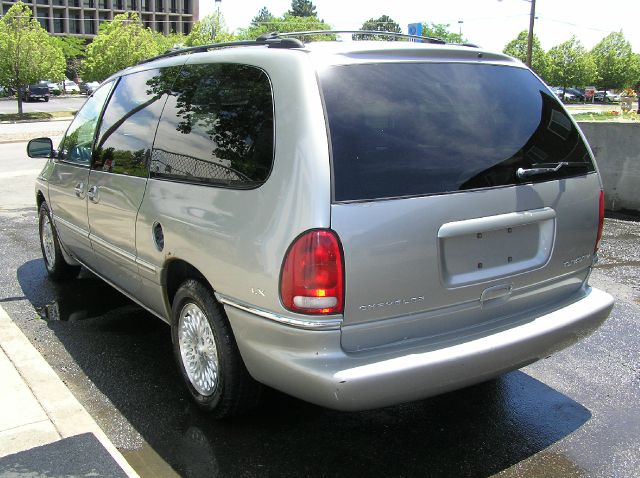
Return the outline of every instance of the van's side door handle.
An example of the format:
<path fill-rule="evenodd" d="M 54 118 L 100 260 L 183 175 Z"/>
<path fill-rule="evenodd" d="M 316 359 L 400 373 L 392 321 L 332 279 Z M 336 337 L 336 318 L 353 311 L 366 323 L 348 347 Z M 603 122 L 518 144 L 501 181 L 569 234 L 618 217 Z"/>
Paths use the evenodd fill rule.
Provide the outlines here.
<path fill-rule="evenodd" d="M 84 198 L 84 183 L 80 182 L 81 183 L 77 183 L 74 189 L 75 195 L 79 198 Z"/>
<path fill-rule="evenodd" d="M 99 201 L 99 197 L 98 186 L 93 185 L 89 188 L 87 192 L 87 196 L 92 202 L 96 203 Z"/>

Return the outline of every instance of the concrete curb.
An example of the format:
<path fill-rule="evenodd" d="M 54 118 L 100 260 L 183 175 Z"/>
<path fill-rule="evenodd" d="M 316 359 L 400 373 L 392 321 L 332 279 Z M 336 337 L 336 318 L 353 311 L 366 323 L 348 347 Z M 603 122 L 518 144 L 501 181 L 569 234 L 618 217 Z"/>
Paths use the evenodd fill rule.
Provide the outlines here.
<path fill-rule="evenodd" d="M 20 415 L 24 417 L 21 425 L 19 417 L 15 419 L 16 425 L 0 432 L 0 456 L 12 454 L 66 438 L 87 433 L 93 434 L 121 468 L 130 478 L 139 478 L 139 476 L 49 365 L 0 306 L 0 355 L 5 355 L 8 361 L 1 357 L 3 365 L 0 369 L 3 385 L 3 393 L 8 392 L 2 399 L 3 407 L 0 413 L 10 419 Z M 26 408 L 30 408 L 28 416 L 24 416 Z M 31 406 L 26 406 L 26 402 L 31 402 Z"/>

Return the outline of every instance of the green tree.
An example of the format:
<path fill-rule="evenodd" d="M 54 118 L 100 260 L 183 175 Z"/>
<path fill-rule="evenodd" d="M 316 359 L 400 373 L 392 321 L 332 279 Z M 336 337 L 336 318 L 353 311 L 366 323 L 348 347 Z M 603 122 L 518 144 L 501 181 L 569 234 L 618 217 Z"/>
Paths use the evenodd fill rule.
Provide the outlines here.
<path fill-rule="evenodd" d="M 449 30 L 450 26 L 449 24 L 426 23 L 422 25 L 422 36 L 441 39 L 448 43 L 456 43 L 458 44 L 467 42 L 461 34 L 453 32 Z"/>
<path fill-rule="evenodd" d="M 66 67 L 65 74 L 67 78 L 74 79 L 78 78 L 81 67 L 81 65 L 85 55 L 86 45 L 84 40 L 78 37 L 66 36 L 51 36 L 50 39 L 59 47 L 63 54 L 66 62 Z"/>
<path fill-rule="evenodd" d="M 175 48 L 180 48 L 185 46 L 186 42 L 187 36 L 181 33 L 172 33 L 165 35 L 159 32 L 153 32 L 154 40 L 158 46 L 160 53 L 166 52 Z"/>
<path fill-rule="evenodd" d="M 271 13 L 266 7 L 262 7 L 256 16 L 252 19 L 251 24 L 253 26 L 259 26 L 263 24 L 271 22 L 275 18 Z"/>
<path fill-rule="evenodd" d="M 87 81 L 98 80 L 103 80 L 117 71 L 136 64 L 140 61 L 160 54 L 161 50 L 154 38 L 153 32 L 141 24 L 136 12 L 128 12 L 114 16 L 113 22 L 105 22 L 100 25 L 99 33 L 87 48 L 86 58 L 81 69 L 83 78 Z"/>
<path fill-rule="evenodd" d="M 21 91 L 27 86 L 44 78 L 59 79 L 64 76 L 65 63 L 63 53 L 51 40 L 48 34 L 32 16 L 32 10 L 26 5 L 20 1 L 14 4 L 0 20 L 0 85 L 13 89 L 17 92 L 18 114 L 23 115 Z"/>
<path fill-rule="evenodd" d="M 283 33 L 287 32 L 306 31 L 330 30 L 332 26 L 314 17 L 297 17 L 286 13 L 282 18 L 274 18 L 268 23 L 250 27 L 239 31 L 239 38 L 244 39 L 255 39 L 263 34 L 271 32 L 279 32 Z M 311 35 L 300 39 L 308 41 L 333 39 L 335 35 Z"/>
<path fill-rule="evenodd" d="M 546 80 L 551 84 L 563 87 L 563 98 L 566 87 L 575 86 L 582 86 L 593 83 L 596 73 L 596 67 L 592 57 L 581 44 L 582 43 L 573 36 L 569 40 L 550 49 L 548 53 L 548 71 Z"/>
<path fill-rule="evenodd" d="M 292 0 L 291 9 L 288 13 L 289 15 L 299 17 L 316 17 L 316 8 L 313 3 L 309 0 Z"/>
<path fill-rule="evenodd" d="M 376 19 L 372 18 L 363 23 L 361 30 L 368 31 L 376 31 L 397 33 L 401 33 L 402 31 L 398 23 L 397 23 L 387 15 L 383 15 Z M 364 34 L 360 35 L 353 35 L 353 40 L 398 40 L 398 37 L 379 35 L 370 35 Z"/>
<path fill-rule="evenodd" d="M 623 32 L 613 32 L 604 38 L 592 49 L 591 53 L 595 62 L 598 73 L 598 81 L 603 89 L 620 88 L 632 85 L 637 78 L 635 78 L 637 68 L 636 63 L 636 56 L 633 52 L 630 44 L 624 37 Z"/>
<path fill-rule="evenodd" d="M 532 70 L 536 72 L 541 78 L 546 79 L 548 75 L 548 60 L 547 55 L 541 46 L 538 38 L 535 34 L 533 37 L 532 52 Z M 506 45 L 503 51 L 506 54 L 516 58 L 524 63 L 526 61 L 527 53 L 528 31 L 524 30 L 513 40 Z"/>
<path fill-rule="evenodd" d="M 186 39 L 185 45 L 189 46 L 206 45 L 216 43 L 227 42 L 235 40 L 236 36 L 228 30 L 224 18 L 221 14 L 216 12 L 203 18 L 203 19 L 195 23 L 191 32 Z"/>

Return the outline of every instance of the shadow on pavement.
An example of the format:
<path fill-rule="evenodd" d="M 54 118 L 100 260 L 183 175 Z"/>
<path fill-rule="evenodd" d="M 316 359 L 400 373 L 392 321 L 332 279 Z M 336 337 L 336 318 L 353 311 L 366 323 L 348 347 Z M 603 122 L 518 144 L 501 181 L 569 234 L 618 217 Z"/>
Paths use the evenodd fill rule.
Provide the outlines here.
<path fill-rule="evenodd" d="M 268 394 L 260 409 L 251 416 L 227 421 L 214 421 L 191 404 L 172 359 L 169 327 L 134 304 L 100 280 L 85 272 L 77 280 L 55 285 L 47 279 L 41 259 L 24 263 L 17 271 L 19 283 L 24 293 L 80 368 L 154 450 L 181 475 L 190 477 L 269 476 L 488 476 L 501 471 L 545 449 L 578 429 L 590 419 L 591 413 L 580 404 L 520 371 L 509 373 L 496 380 L 422 401 L 367 412 L 345 413 L 320 408 L 273 391 Z M 109 417 L 97 415 L 88 407 L 103 429 Z M 566 469 L 572 469 L 569 457 L 559 457 L 568 462 Z M 138 468 L 139 474 L 150 476 L 145 469 Z M 144 455 L 145 449 L 128 453 Z"/>

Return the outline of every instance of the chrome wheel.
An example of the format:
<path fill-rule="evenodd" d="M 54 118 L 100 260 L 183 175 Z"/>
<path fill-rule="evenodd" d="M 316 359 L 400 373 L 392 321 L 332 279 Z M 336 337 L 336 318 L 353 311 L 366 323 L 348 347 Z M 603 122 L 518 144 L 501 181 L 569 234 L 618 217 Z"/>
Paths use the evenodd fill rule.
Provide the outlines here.
<path fill-rule="evenodd" d="M 52 224 L 48 215 L 44 215 L 42 220 L 41 233 L 41 238 L 42 248 L 45 260 L 48 268 L 51 268 L 54 263 L 55 265 L 55 256 L 56 252 L 55 250 L 54 233 Z"/>
<path fill-rule="evenodd" d="M 198 305 L 189 302 L 183 306 L 179 316 L 178 331 L 178 339 L 181 359 L 188 378 L 192 386 L 203 396 L 209 396 L 213 394 L 218 384 L 219 358 L 213 332 L 205 314 Z"/>

